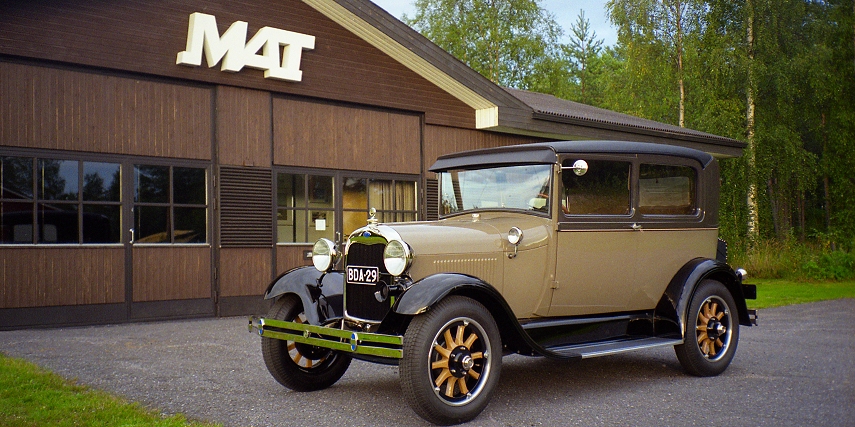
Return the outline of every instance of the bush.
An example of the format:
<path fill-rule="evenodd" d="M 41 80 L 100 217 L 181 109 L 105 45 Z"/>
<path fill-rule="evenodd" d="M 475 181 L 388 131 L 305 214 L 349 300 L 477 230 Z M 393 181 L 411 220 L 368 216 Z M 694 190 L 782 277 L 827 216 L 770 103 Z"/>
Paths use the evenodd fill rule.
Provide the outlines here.
<path fill-rule="evenodd" d="M 745 268 L 748 272 L 750 277 L 770 279 L 785 279 L 799 281 L 836 281 L 849 280 L 855 278 L 855 253 L 836 250 L 831 250 L 826 246 L 816 243 L 802 243 L 791 241 L 765 240 L 757 243 L 753 248 L 745 250 L 738 249 L 731 252 L 731 257 L 729 261 L 732 266 Z"/>
<path fill-rule="evenodd" d="M 827 253 L 823 253 L 815 260 L 811 260 L 803 264 L 802 268 L 802 272 L 808 279 L 817 280 L 833 280 L 838 281 L 852 279 L 855 275 L 855 254 L 837 251 Z"/>

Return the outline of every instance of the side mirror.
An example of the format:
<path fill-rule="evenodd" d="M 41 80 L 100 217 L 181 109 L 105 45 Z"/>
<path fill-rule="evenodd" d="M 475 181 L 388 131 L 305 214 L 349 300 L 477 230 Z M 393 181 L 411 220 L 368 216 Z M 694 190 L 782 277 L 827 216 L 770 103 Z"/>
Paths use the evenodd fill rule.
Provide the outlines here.
<path fill-rule="evenodd" d="M 579 159 L 581 160 L 576 160 L 571 168 L 576 175 L 578 176 L 582 176 L 586 174 L 588 170 L 588 165 L 586 161 Z"/>

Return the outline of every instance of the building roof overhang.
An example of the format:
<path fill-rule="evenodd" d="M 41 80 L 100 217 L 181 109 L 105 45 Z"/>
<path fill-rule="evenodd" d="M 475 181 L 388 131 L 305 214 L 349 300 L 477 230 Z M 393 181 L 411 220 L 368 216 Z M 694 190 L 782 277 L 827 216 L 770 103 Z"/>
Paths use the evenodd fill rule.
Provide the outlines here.
<path fill-rule="evenodd" d="M 368 0 L 301 0 L 335 22 L 472 108 L 477 129 L 562 140 L 590 140 L 594 139 L 627 140 L 684 146 L 701 150 L 719 157 L 739 157 L 746 144 L 740 141 L 636 117 L 557 98 L 549 95 L 500 87 L 479 74 L 411 28 Z"/>

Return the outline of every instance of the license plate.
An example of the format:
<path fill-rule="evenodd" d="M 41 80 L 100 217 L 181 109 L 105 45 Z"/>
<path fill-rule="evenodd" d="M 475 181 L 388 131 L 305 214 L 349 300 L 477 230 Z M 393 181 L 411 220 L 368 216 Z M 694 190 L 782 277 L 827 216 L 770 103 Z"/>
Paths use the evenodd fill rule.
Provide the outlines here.
<path fill-rule="evenodd" d="M 372 285 L 377 283 L 379 279 L 379 269 L 376 267 L 352 266 L 348 266 L 346 269 L 347 279 L 347 283 Z"/>

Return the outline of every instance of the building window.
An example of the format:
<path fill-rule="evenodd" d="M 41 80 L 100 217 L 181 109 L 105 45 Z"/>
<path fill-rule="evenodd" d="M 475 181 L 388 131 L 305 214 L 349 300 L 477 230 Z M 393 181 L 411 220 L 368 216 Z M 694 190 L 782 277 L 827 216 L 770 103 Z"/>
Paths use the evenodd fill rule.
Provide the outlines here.
<path fill-rule="evenodd" d="M 366 224 L 369 210 L 373 208 L 377 210 L 377 219 L 382 222 L 414 221 L 418 219 L 417 192 L 416 181 L 396 178 L 382 179 L 363 177 L 341 172 L 329 175 L 305 173 L 291 173 L 279 172 L 276 177 L 276 186 L 277 217 L 276 221 L 277 239 L 278 243 L 309 243 L 321 238 L 335 239 L 337 233 L 347 234 Z"/>
<path fill-rule="evenodd" d="M 367 214 L 371 208 L 376 209 L 376 218 L 381 222 L 400 222 L 413 221 L 417 220 L 416 188 L 415 181 L 391 180 L 347 177 L 343 181 L 343 214 L 344 232 L 349 233 L 366 224 Z"/>
<path fill-rule="evenodd" d="M 207 243 L 207 185 L 206 168 L 147 165 L 134 165 L 134 243 Z"/>
<path fill-rule="evenodd" d="M 282 243 L 297 243 L 312 242 L 324 237 L 333 240 L 336 229 L 335 222 L 335 208 L 334 177 L 321 175 L 280 173 L 277 176 L 277 242 Z"/>
<path fill-rule="evenodd" d="M 0 243 L 10 244 L 75 244 L 79 243 L 92 244 L 119 243 L 121 223 L 121 166 L 117 163 L 94 162 L 27 157 L 0 156 L 0 174 L 2 178 L 2 190 L 0 194 L 0 226 L 3 235 Z"/>

